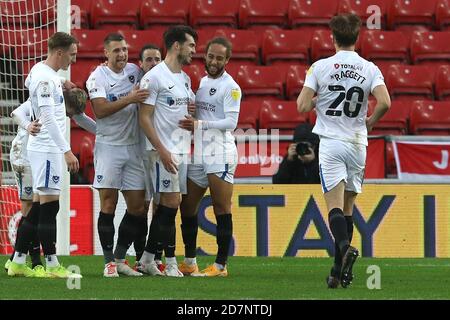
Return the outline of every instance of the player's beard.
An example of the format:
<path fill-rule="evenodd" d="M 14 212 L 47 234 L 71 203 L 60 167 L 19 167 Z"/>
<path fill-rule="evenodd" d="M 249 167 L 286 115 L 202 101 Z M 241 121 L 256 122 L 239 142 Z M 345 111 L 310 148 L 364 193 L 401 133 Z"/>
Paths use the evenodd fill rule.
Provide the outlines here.
<path fill-rule="evenodd" d="M 205 64 L 205 68 L 209 76 L 213 77 L 211 78 L 216 78 L 220 76 L 223 72 L 224 70 L 224 66 L 220 67 L 215 67 L 216 69 L 216 71 L 214 72 L 211 71 L 211 66 L 209 66 L 206 62 Z"/>
<path fill-rule="evenodd" d="M 178 62 L 183 66 L 185 65 L 189 65 L 191 62 L 192 60 L 193 59 L 188 56 L 190 55 L 183 56 L 185 55 L 179 54 L 177 57 Z"/>

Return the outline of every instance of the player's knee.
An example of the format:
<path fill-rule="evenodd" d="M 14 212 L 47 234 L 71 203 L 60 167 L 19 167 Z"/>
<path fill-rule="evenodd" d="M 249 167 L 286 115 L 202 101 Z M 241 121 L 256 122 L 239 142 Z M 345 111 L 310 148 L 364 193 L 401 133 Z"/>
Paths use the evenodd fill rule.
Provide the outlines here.
<path fill-rule="evenodd" d="M 105 213 L 114 213 L 116 209 L 116 202 L 111 199 L 104 199 L 106 200 L 102 201 L 101 207 L 101 211 Z"/>
<path fill-rule="evenodd" d="M 215 215 L 225 214 L 226 213 L 230 213 L 231 211 L 231 204 L 225 203 L 219 203 L 217 204 L 213 204 L 213 208 Z"/>

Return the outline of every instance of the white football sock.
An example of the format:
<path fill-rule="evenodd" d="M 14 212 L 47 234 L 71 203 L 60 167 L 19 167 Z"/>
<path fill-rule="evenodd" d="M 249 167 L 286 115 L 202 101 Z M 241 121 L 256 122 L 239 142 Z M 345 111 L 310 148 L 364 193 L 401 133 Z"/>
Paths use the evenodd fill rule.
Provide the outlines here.
<path fill-rule="evenodd" d="M 197 264 L 196 257 L 192 258 L 185 258 L 184 260 L 185 264 L 190 265 L 192 265 Z"/>
<path fill-rule="evenodd" d="M 176 257 L 169 257 L 171 258 L 166 257 L 166 264 L 173 264 L 177 265 Z"/>
<path fill-rule="evenodd" d="M 28 254 L 20 253 L 16 251 L 14 255 L 13 262 L 20 264 L 24 264 L 26 263 L 26 259 L 27 255 Z"/>
<path fill-rule="evenodd" d="M 146 251 L 145 250 L 139 262 L 145 264 L 149 264 L 150 262 L 154 261 L 155 254 L 150 253 Z"/>
<path fill-rule="evenodd" d="M 59 262 L 57 256 L 55 255 L 47 255 L 46 257 L 45 255 L 46 265 L 48 267 L 55 267 L 59 266 Z"/>

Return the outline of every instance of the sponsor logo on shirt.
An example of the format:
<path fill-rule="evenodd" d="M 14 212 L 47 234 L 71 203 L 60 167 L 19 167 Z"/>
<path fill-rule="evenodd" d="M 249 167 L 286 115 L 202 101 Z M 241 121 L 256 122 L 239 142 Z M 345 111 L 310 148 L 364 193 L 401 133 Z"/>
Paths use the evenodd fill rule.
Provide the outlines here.
<path fill-rule="evenodd" d="M 172 106 L 175 102 L 173 98 L 171 97 L 167 97 L 167 104 L 170 106 Z"/>

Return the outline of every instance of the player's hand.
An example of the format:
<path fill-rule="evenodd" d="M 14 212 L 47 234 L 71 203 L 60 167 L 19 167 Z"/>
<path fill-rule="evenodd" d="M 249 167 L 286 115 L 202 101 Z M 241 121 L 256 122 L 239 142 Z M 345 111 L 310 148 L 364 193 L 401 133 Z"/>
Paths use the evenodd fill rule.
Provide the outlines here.
<path fill-rule="evenodd" d="M 129 100 L 130 98 L 130 103 L 141 103 L 145 101 L 148 98 L 149 94 L 148 90 L 144 89 L 139 89 L 139 87 L 137 86 L 133 88 L 133 89 L 128 96 Z"/>
<path fill-rule="evenodd" d="M 35 136 L 40 132 L 42 124 L 37 121 L 39 120 L 35 120 L 31 122 L 30 123 L 27 128 L 27 131 L 30 135 Z"/>
<path fill-rule="evenodd" d="M 79 164 L 78 160 L 74 155 L 71 150 L 70 150 L 63 154 L 68 168 L 68 171 L 71 173 L 75 173 L 79 171 Z"/>
<path fill-rule="evenodd" d="M 168 150 L 160 150 L 159 153 L 161 160 L 163 163 L 165 170 L 173 174 L 175 174 L 178 172 L 178 168 L 176 162 L 173 160 L 172 155 Z"/>
<path fill-rule="evenodd" d="M 190 115 L 186 115 L 185 117 L 186 118 L 179 121 L 179 127 L 186 130 L 191 131 L 193 131 L 198 128 L 198 123 L 197 119 L 196 119 Z"/>
<path fill-rule="evenodd" d="M 190 103 L 188 106 L 188 112 L 191 116 L 195 117 L 196 108 L 195 103 Z"/>
<path fill-rule="evenodd" d="M 69 90 L 77 87 L 75 83 L 71 82 L 70 80 L 66 80 L 63 84 L 63 87 L 67 90 Z"/>

